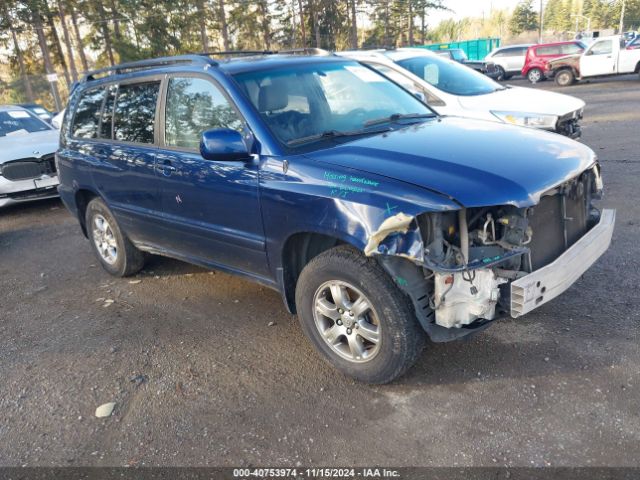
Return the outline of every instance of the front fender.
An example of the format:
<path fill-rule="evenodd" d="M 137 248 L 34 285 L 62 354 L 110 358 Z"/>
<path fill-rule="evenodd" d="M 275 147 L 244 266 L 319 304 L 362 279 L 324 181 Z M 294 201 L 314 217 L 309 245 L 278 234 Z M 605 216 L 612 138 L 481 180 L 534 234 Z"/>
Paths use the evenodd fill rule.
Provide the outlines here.
<path fill-rule="evenodd" d="M 300 156 L 287 158 L 262 158 L 260 170 L 260 194 L 270 266 L 274 275 L 282 265 L 282 250 L 288 238 L 295 234 L 304 232 L 317 233 L 333 237 L 350 244 L 367 254 L 396 254 L 408 256 L 418 255 L 419 230 L 414 220 L 417 215 L 426 212 L 457 210 L 461 207 L 457 202 L 439 194 L 383 176 L 362 173 L 353 169 L 326 164 Z M 392 247 L 383 245 L 385 238 L 395 232 L 404 233 L 403 238 Z"/>

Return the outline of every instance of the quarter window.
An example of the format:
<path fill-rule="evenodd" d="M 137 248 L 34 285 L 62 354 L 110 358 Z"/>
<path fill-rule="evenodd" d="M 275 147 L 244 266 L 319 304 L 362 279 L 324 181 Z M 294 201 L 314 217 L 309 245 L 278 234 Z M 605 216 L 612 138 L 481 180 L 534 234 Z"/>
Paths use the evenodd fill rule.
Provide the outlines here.
<path fill-rule="evenodd" d="M 115 106 L 114 121 L 114 140 L 150 144 L 154 142 L 154 126 L 155 114 L 160 81 L 120 85 Z"/>
<path fill-rule="evenodd" d="M 103 88 L 89 90 L 83 93 L 75 112 L 72 128 L 72 137 L 81 138 L 98 138 L 98 129 L 101 109 L 105 94 L 105 88 Z"/>
<path fill-rule="evenodd" d="M 167 146 L 190 148 L 198 148 L 202 132 L 215 128 L 228 128 L 240 131 L 242 127 L 241 122 L 237 114 L 220 90 L 209 81 L 201 78 L 170 78 L 168 87 L 166 105 L 165 134 L 165 142 Z"/>

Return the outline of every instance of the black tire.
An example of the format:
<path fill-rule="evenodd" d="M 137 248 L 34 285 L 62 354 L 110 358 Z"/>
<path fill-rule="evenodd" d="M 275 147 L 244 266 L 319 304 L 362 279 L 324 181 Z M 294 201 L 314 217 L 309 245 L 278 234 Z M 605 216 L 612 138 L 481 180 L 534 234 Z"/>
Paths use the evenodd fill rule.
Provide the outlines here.
<path fill-rule="evenodd" d="M 507 75 L 503 67 L 502 67 L 498 65 L 496 67 L 497 75 L 496 79 L 500 81 L 505 80 L 507 79 Z"/>
<path fill-rule="evenodd" d="M 137 249 L 131 242 L 122 232 L 114 217 L 102 199 L 98 198 L 94 198 L 87 206 L 85 214 L 85 222 L 90 243 L 103 268 L 112 275 L 119 277 L 124 277 L 132 275 L 138 272 L 143 268 L 145 259 L 144 253 Z M 99 234 L 95 219 L 103 218 L 107 223 L 107 231 L 112 232 L 110 237 L 115 243 L 115 257 L 112 263 L 106 260 L 104 256 L 99 251 L 96 239 Z"/>
<path fill-rule="evenodd" d="M 563 87 L 572 85 L 575 81 L 575 77 L 573 73 L 570 69 L 562 69 L 556 73 L 555 78 L 555 83 L 559 86 Z"/>
<path fill-rule="evenodd" d="M 535 84 L 539 82 L 544 80 L 544 75 L 541 69 L 537 68 L 533 68 L 527 72 L 527 79 L 528 79 L 530 83 Z"/>
<path fill-rule="evenodd" d="M 352 247 L 346 246 L 339 246 L 318 255 L 306 265 L 301 274 L 296 287 L 296 304 L 300 323 L 305 334 L 327 362 L 345 374 L 365 383 L 382 384 L 391 382 L 405 372 L 415 363 L 424 345 L 425 334 L 419 325 L 408 297 L 401 292 L 390 277 L 374 259 L 366 257 Z M 378 349 L 371 359 L 360 363 L 343 358 L 327 343 L 316 324 L 314 313 L 316 295 L 325 284 L 334 281 L 344 282 L 353 286 L 364 295 L 375 313 L 380 326 L 378 330 L 380 336 Z M 363 330 L 353 330 L 355 335 Z"/>

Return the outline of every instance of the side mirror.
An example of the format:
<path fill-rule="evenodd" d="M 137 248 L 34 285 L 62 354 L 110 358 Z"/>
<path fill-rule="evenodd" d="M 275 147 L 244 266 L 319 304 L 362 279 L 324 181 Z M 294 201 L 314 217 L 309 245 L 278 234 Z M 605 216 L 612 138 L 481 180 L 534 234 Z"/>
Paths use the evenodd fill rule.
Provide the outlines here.
<path fill-rule="evenodd" d="M 203 132 L 201 137 L 200 146 L 200 153 L 204 159 L 216 161 L 235 161 L 246 160 L 250 158 L 250 154 L 241 133 L 235 130 L 224 128 L 217 128 Z"/>
<path fill-rule="evenodd" d="M 590 56 L 593 55 L 593 50 L 590 50 L 586 52 L 585 53 L 584 55 L 586 56 Z"/>

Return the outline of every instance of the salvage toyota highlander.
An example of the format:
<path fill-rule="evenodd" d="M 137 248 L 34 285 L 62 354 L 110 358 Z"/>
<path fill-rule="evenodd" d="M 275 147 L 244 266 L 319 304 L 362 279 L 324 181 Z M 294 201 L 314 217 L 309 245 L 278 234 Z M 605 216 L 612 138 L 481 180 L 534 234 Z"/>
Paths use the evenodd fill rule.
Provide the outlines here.
<path fill-rule="evenodd" d="M 57 154 L 61 197 L 81 226 L 103 267 L 114 276 L 134 275 L 144 266 L 145 253 L 159 254 L 244 276 L 281 292 L 288 311 L 297 313 L 303 330 L 322 357 L 342 372 L 366 382 L 387 383 L 405 372 L 418 357 L 426 334 L 434 341 L 450 341 L 481 331 L 501 316 L 519 317 L 560 295 L 604 253 L 612 239 L 615 211 L 597 209 L 592 202 L 602 193 L 600 166 L 590 148 L 560 135 L 491 122 L 439 116 L 409 92 L 361 63 L 329 55 L 266 54 L 215 60 L 207 56 L 182 56 L 124 64 L 89 74 L 73 91 L 62 127 L 61 146 Z"/>

